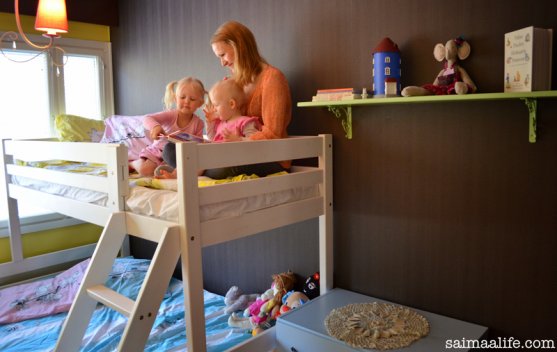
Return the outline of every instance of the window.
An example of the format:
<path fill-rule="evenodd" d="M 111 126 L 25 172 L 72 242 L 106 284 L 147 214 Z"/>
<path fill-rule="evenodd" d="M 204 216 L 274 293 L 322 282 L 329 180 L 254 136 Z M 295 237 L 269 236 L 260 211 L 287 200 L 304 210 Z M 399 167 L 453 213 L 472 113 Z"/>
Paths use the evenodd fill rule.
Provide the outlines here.
<path fill-rule="evenodd" d="M 385 67 L 385 70 L 384 71 L 386 76 L 390 76 L 391 75 L 391 71 L 390 67 Z"/>
<path fill-rule="evenodd" d="M 2 99 L 0 106 L 0 138 L 32 138 L 55 137 L 54 118 L 60 114 L 72 114 L 97 119 L 101 119 L 114 113 L 112 85 L 111 43 L 83 40 L 59 38 L 55 41 L 66 53 L 53 49 L 54 62 L 65 62 L 65 66 L 57 67 L 49 55 L 41 54 L 37 56 L 37 52 L 30 49 L 22 42 L 17 42 L 17 47 L 25 50 L 13 50 L 10 43 L 1 43 L 5 54 L 14 60 L 28 62 L 22 63 L 15 63 L 0 55 L 0 95 Z M 5 180 L 0 172 L 0 235 L 6 232 L 8 212 L 7 212 Z M 26 217 L 44 214 L 48 211 L 19 202 L 19 212 L 22 217 Z M 36 43 L 44 42 L 45 38 L 38 36 L 28 36 Z M 0 165 L 3 169 L 3 161 L 0 160 Z"/>
<path fill-rule="evenodd" d="M 391 58 L 389 56 L 385 56 L 384 62 L 386 63 L 390 63 L 391 62 Z"/>

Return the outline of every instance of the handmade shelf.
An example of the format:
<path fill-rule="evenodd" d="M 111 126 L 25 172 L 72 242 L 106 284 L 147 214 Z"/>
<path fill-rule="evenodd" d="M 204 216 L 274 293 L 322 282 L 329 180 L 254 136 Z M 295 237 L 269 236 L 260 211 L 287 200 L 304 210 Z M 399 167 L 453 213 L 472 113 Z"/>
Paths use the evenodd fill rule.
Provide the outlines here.
<path fill-rule="evenodd" d="M 352 139 L 352 107 L 357 106 L 399 104 L 456 102 L 475 101 L 510 100 L 520 99 L 526 104 L 529 114 L 529 140 L 532 144 L 536 142 L 537 125 L 536 121 L 537 100 L 545 98 L 557 98 L 557 91 L 538 91 L 534 92 L 512 93 L 479 93 L 463 95 L 439 95 L 412 97 L 397 97 L 379 98 L 357 99 L 353 100 L 333 101 L 307 102 L 298 102 L 297 107 L 327 107 L 336 117 L 340 119 L 344 130 L 348 139 Z"/>

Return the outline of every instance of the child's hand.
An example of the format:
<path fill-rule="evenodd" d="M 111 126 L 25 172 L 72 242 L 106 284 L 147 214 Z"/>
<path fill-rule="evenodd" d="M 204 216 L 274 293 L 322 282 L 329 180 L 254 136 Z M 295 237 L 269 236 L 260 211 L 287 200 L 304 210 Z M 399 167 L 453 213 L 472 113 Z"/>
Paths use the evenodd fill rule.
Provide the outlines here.
<path fill-rule="evenodd" d="M 163 129 L 160 125 L 156 125 L 158 126 L 153 127 L 150 132 L 150 138 L 153 140 L 158 140 L 160 136 L 165 134 Z"/>
<path fill-rule="evenodd" d="M 209 122 L 213 122 L 214 120 L 218 118 L 215 107 L 211 104 L 209 103 L 207 104 L 206 104 L 203 110 L 204 113 L 207 121 Z"/>
<path fill-rule="evenodd" d="M 228 129 L 226 129 L 222 131 L 225 142 L 240 141 L 242 140 L 242 137 L 235 132 L 237 131 L 231 131 Z"/>

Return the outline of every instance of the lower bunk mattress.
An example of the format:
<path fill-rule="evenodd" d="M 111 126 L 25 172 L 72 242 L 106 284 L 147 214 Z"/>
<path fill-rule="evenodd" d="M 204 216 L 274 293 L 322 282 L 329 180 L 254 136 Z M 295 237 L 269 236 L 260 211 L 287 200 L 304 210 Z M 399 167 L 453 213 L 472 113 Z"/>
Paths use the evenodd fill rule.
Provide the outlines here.
<path fill-rule="evenodd" d="M 130 178 L 130 191 L 126 201 L 127 210 L 134 213 L 162 219 L 174 222 L 178 222 L 179 215 L 177 193 L 177 180 L 162 180 L 151 178 Z M 317 194 L 317 187 L 313 186 L 297 187 L 281 191 L 262 194 L 229 201 L 204 205 L 200 209 L 200 220 L 203 221 L 240 215 L 246 213 L 295 201 L 312 197 Z M 51 183 L 24 177 L 12 177 L 12 183 L 44 192 L 98 205 L 105 206 L 108 198 L 107 194 L 82 188 L 72 187 L 63 184 Z M 27 166 L 48 168 L 59 171 L 72 172 L 99 176 L 106 174 L 106 170 L 102 165 L 77 163 L 62 161 L 51 161 L 47 162 L 33 163 Z M 240 175 L 235 177 L 222 180 L 215 180 L 205 177 L 199 177 L 198 183 L 200 187 L 223 183 L 236 182 L 258 177 L 254 175 Z M 273 177 L 279 174 L 275 174 L 266 177 Z"/>
<path fill-rule="evenodd" d="M 0 290 L 0 351 L 6 352 L 41 351 L 53 351 L 64 321 L 88 264 L 89 259 L 55 276 L 15 286 L 8 287 Z M 144 351 L 186 351 L 186 336 L 184 317 L 184 300 L 182 282 L 173 278 L 170 282 L 148 340 Z M 224 313 L 225 305 L 223 296 L 204 291 L 204 300 L 208 351 L 223 351 L 250 338 L 250 330 L 228 327 L 228 315 Z M 120 313 L 99 304 L 93 315 L 82 344 L 81 351 L 116 351 L 127 320 Z M 150 262 L 149 260 L 129 258 L 116 258 L 106 286 L 132 299 L 137 297 Z"/>

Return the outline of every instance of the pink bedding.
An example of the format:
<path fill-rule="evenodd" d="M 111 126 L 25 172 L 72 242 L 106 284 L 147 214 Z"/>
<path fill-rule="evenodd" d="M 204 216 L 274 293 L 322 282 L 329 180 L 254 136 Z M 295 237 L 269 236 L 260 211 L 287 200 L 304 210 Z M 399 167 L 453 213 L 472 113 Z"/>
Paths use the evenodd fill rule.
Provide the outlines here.
<path fill-rule="evenodd" d="M 139 158 L 139 154 L 142 149 L 151 143 L 150 139 L 145 134 L 143 123 L 144 115 L 136 116 L 115 115 L 105 119 L 105 129 L 104 134 L 100 142 L 103 143 L 117 143 L 126 145 L 128 148 L 128 160 L 134 160 Z"/>
<path fill-rule="evenodd" d="M 14 323 L 19 321 L 41 317 L 63 312 L 69 311 L 82 279 L 90 260 L 88 259 L 51 278 L 10 287 L 0 290 L 0 324 Z"/>

